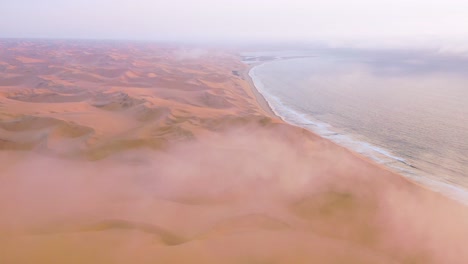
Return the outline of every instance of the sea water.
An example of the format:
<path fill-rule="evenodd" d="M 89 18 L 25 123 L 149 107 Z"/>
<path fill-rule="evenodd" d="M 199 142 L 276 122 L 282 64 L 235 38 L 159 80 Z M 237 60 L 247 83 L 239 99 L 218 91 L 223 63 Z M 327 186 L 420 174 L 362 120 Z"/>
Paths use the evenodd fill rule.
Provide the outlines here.
<path fill-rule="evenodd" d="M 256 87 L 266 99 L 275 113 L 287 122 L 306 128 L 387 166 L 397 172 L 436 190 L 468 203 L 468 110 L 468 58 L 434 53 L 400 52 L 317 52 L 313 54 L 309 51 L 302 54 L 307 57 L 297 58 L 301 52 L 294 52 L 293 58 L 276 54 L 272 60 L 253 67 L 250 73 Z M 249 54 L 249 59 L 254 58 L 255 54 Z"/>

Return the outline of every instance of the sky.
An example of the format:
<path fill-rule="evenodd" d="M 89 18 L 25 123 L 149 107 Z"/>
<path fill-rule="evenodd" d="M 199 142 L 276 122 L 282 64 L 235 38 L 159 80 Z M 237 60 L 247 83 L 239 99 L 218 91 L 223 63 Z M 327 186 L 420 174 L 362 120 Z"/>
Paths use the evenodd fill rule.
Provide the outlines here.
<path fill-rule="evenodd" d="M 310 41 L 323 42 L 332 46 L 349 45 L 424 46 L 437 45 L 449 49 L 468 49 L 468 0 L 462 0 L 268 0 L 122 0 L 0 0 L 0 37 L 57 38 L 122 39 L 211 42 L 285 41 L 289 42 Z"/>

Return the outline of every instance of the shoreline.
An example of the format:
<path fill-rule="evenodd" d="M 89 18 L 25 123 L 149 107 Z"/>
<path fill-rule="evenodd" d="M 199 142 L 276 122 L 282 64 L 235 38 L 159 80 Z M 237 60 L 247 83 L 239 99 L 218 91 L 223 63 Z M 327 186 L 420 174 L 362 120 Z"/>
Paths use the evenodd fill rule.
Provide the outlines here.
<path fill-rule="evenodd" d="M 256 63 L 251 65 L 250 64 L 246 64 L 247 68 L 246 69 L 242 71 L 242 77 L 248 84 L 250 89 L 249 89 L 252 93 L 254 95 L 255 99 L 262 110 L 264 111 L 271 117 L 283 120 L 284 121 L 282 118 L 275 113 L 269 104 L 267 100 L 260 92 L 255 85 L 254 81 L 250 75 L 250 71 L 255 67 L 260 65 L 264 62 L 260 63 Z"/>
<path fill-rule="evenodd" d="M 392 167 L 374 160 L 371 158 L 350 148 L 323 136 L 316 132 L 302 126 L 290 123 L 274 112 L 268 101 L 258 89 L 255 85 L 254 81 L 249 72 L 254 68 L 268 62 L 275 61 L 273 60 L 269 60 L 247 65 L 247 69 L 241 73 L 242 75 L 249 85 L 251 90 L 254 95 L 256 100 L 261 108 L 272 117 L 279 119 L 288 124 L 302 128 L 312 133 L 325 140 L 327 140 L 336 145 L 349 151 L 350 154 L 366 160 L 370 163 L 384 170 L 389 171 L 410 182 L 417 186 L 435 193 L 438 193 L 447 198 L 468 207 L 468 191 L 460 186 L 447 183 L 442 181 L 438 181 L 429 177 L 425 177 L 424 175 L 419 175 L 422 179 L 418 180 L 396 171 Z"/>

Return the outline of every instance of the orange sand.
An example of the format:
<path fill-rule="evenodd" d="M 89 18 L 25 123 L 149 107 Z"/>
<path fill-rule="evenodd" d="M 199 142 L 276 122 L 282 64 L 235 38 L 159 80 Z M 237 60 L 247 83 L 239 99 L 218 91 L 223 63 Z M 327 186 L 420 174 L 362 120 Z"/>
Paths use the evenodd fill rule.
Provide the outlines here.
<path fill-rule="evenodd" d="M 467 263 L 468 213 L 465 207 L 416 185 L 393 173 L 347 150 L 302 129 L 290 126 L 273 116 L 246 80 L 232 72 L 245 72 L 246 68 L 235 54 L 214 50 L 192 52 L 188 49 L 150 44 L 113 43 L 0 41 L 0 196 L 0 263 L 401 263 Z"/>

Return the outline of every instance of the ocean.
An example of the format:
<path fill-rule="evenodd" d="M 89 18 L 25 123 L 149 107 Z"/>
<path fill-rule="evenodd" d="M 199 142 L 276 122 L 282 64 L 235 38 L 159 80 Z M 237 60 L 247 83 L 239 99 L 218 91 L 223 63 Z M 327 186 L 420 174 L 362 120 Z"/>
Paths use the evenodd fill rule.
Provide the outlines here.
<path fill-rule="evenodd" d="M 266 52 L 251 52 L 242 54 L 246 62 L 258 64 L 251 69 L 250 74 L 256 87 L 265 98 L 275 113 L 287 122 L 310 130 L 341 145 L 351 149 L 413 180 L 468 204 L 468 57 L 441 53 L 434 51 L 417 51 L 309 50 L 310 51 Z"/>

